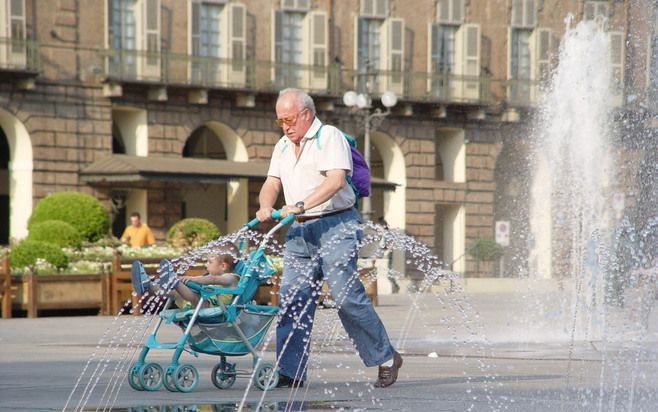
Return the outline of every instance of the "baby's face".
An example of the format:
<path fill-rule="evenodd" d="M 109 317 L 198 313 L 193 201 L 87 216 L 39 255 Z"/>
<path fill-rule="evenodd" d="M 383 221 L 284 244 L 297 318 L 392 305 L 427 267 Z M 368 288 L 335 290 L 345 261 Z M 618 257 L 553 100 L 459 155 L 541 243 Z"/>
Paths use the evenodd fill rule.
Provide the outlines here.
<path fill-rule="evenodd" d="M 206 268 L 209 274 L 218 275 L 222 274 L 226 272 L 226 264 L 220 260 L 218 256 L 214 255 L 209 255 L 207 259 Z"/>

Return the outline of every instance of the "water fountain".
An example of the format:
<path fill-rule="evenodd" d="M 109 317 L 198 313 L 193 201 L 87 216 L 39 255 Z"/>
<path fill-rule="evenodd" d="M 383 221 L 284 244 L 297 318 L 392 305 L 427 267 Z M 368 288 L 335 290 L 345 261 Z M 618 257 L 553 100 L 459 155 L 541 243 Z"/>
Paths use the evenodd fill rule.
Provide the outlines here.
<path fill-rule="evenodd" d="M 656 350 L 647 342 L 646 325 L 656 274 L 649 269 L 655 261 L 657 218 L 636 225 L 618 218 L 610 206 L 612 196 L 618 189 L 615 164 L 610 86 L 612 73 L 607 69 L 611 46 L 599 22 L 582 22 L 572 29 L 570 21 L 560 49 L 559 63 L 544 105 L 534 138 L 532 198 L 530 224 L 533 240 L 527 274 L 530 280 L 549 278 L 559 282 L 559 290 L 549 293 L 530 289 L 523 292 L 523 312 L 511 313 L 507 328 L 501 334 L 508 343 L 517 340 L 521 346 L 529 341 L 557 343 L 568 365 L 561 373 L 566 383 L 561 391 L 535 389 L 525 396 L 534 402 L 548 401 L 564 410 L 634 410 L 634 406 L 655 404 L 658 390 L 644 375 L 644 362 L 656 362 Z M 391 336 L 398 351 L 425 355 L 430 366 L 443 354 L 450 353 L 463 372 L 469 410 L 475 410 L 477 402 L 486 402 L 486 410 L 513 410 L 518 399 L 505 393 L 505 382 L 496 366 L 496 345 L 502 337 L 490 335 L 468 296 L 460 290 L 458 275 L 447 271 L 426 246 L 402 233 L 367 222 L 363 245 L 384 245 L 387 249 L 405 252 L 407 264 L 426 276 L 416 292 L 410 296 L 410 309 L 399 316 L 404 319 L 398 336 Z M 380 394 L 372 390 L 372 373 L 363 367 L 353 366 L 356 355 L 333 310 L 317 312 L 311 345 L 307 387 L 291 391 L 278 410 L 301 410 L 308 399 L 311 384 L 323 388 L 325 399 L 358 398 L 373 408 L 385 408 Z M 112 371 L 100 400 L 104 410 L 115 405 L 125 376 L 152 320 L 151 316 L 117 318 L 99 343 L 96 353 L 89 359 L 66 405 L 83 411 L 98 382 L 107 371 Z M 230 234 L 173 261 L 179 275 L 219 243 L 233 240 Z M 268 392 L 261 392 L 254 403 L 249 382 L 237 407 L 259 409 L 270 402 Z M 582 375 L 589 355 L 601 363 L 598 386 L 591 387 Z M 144 296 L 139 305 L 145 313 L 152 313 L 164 296 Z M 326 376 L 342 368 L 351 379 L 339 385 Z M 248 239 L 256 244 L 261 238 L 256 232 L 248 232 Z M 323 355 L 328 353 L 342 360 L 328 364 Z M 271 344 L 273 328 L 265 341 L 263 353 Z M 281 254 L 279 244 L 271 252 Z M 305 309 L 296 307 L 296 317 Z M 404 276 L 391 270 L 392 277 Z"/>

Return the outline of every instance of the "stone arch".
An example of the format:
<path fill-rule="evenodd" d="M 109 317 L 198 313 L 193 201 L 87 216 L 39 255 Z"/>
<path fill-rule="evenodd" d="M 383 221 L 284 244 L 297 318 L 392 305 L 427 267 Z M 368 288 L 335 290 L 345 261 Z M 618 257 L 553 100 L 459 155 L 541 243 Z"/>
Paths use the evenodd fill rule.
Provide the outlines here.
<path fill-rule="evenodd" d="M 391 136 L 382 132 L 375 132 L 371 134 L 371 140 L 373 148 L 377 150 L 381 158 L 383 169 L 383 178 L 387 181 L 395 183 L 398 185 L 393 191 L 384 191 L 383 196 L 383 216 L 391 228 L 405 229 L 406 223 L 406 167 L 402 150 Z"/>
<path fill-rule="evenodd" d="M 3 131 L 9 148 L 8 177 L 9 211 L 9 236 L 18 239 L 27 237 L 27 223 L 33 207 L 33 157 L 31 140 L 26 128 L 15 116 L 6 111 L 0 109 L 0 127 Z M 0 222 L 1 225 L 8 222 Z"/>
<path fill-rule="evenodd" d="M 531 172 L 528 160 L 531 154 L 531 149 L 526 141 L 520 140 L 504 142 L 502 149 L 497 157 L 494 169 L 494 180 L 496 188 L 494 195 L 494 221 L 500 221 L 509 222 L 509 245 L 506 249 L 506 253 L 501 264 L 494 267 L 495 271 L 503 271 L 503 273 L 495 273 L 496 276 L 504 276 L 528 272 L 527 262 L 530 221 L 529 210 L 529 199 L 531 199 Z"/>
<path fill-rule="evenodd" d="M 192 211 L 201 217 L 209 218 L 217 224 L 222 233 L 229 233 L 239 229 L 248 219 L 248 179 L 235 179 L 226 183 L 198 188 L 187 189 L 182 198 L 192 209 L 187 208 L 187 211 Z M 241 138 L 232 128 L 225 124 L 217 121 L 210 121 L 193 130 L 186 141 L 184 148 L 188 147 L 187 142 L 199 133 L 203 128 L 217 138 L 224 153 L 218 158 L 224 158 L 229 161 L 242 162 L 248 161 L 248 154 L 246 146 Z M 207 203 L 200 202 L 209 196 L 214 197 L 218 199 L 220 207 L 213 212 L 207 207 Z"/>

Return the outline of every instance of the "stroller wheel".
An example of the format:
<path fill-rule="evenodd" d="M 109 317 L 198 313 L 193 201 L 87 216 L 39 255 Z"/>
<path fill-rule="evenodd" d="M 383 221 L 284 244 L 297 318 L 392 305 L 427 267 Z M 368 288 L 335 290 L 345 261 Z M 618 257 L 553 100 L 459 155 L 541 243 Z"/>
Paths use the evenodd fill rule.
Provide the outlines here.
<path fill-rule="evenodd" d="M 139 391 L 143 391 L 144 389 L 142 385 L 140 384 L 139 379 L 139 371 L 142 365 L 136 363 L 131 366 L 131 367 L 128 374 L 128 381 L 130 386 L 135 390 Z"/>
<path fill-rule="evenodd" d="M 167 367 L 163 381 L 163 383 L 166 389 L 172 392 L 177 392 L 178 390 L 174 382 L 174 376 L 175 366 L 171 365 Z"/>
<path fill-rule="evenodd" d="M 195 390 L 198 385 L 199 381 L 199 375 L 197 369 L 193 365 L 189 364 L 182 364 L 175 368 L 173 375 L 173 381 L 175 386 L 179 391 L 184 392 L 191 392 Z"/>
<path fill-rule="evenodd" d="M 236 376 L 234 364 L 224 363 L 225 364 L 219 363 L 212 369 L 211 379 L 213 383 L 217 388 L 222 389 L 228 389 L 234 384 L 236 380 Z"/>
<path fill-rule="evenodd" d="M 151 362 L 143 365 L 140 369 L 138 373 L 139 377 L 139 382 L 145 391 L 156 391 L 160 389 L 163 383 L 163 375 L 164 375 L 162 367 L 159 364 Z"/>
<path fill-rule="evenodd" d="M 264 362 L 259 365 L 254 374 L 254 382 L 257 387 L 262 390 L 265 391 L 275 388 L 278 384 L 279 378 L 279 374 L 276 370 L 273 364 L 269 362 Z"/>

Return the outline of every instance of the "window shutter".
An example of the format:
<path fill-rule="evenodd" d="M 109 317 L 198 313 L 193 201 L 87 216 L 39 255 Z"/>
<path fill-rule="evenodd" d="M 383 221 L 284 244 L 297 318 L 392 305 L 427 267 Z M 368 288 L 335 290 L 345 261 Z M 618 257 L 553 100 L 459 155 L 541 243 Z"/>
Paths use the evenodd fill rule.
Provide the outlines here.
<path fill-rule="evenodd" d="M 584 20 L 593 20 L 597 17 L 604 17 L 606 18 L 610 16 L 610 11 L 611 9 L 609 1 L 586 1 L 584 7 Z"/>
<path fill-rule="evenodd" d="M 244 85 L 246 78 L 245 64 L 244 63 L 245 57 L 246 35 L 246 8 L 242 3 L 236 2 L 230 2 L 224 7 L 223 14 L 223 19 L 226 36 L 224 44 L 227 45 L 224 57 L 232 62 L 223 73 L 226 73 L 225 81 L 231 85 Z"/>
<path fill-rule="evenodd" d="M 514 27 L 523 27 L 524 19 L 523 6 L 524 0 L 512 0 L 512 7 L 511 20 L 512 18 L 511 25 Z"/>
<path fill-rule="evenodd" d="M 617 97 L 623 96 L 624 82 L 624 60 L 625 48 L 624 33 L 622 32 L 611 31 L 608 34 L 610 42 L 610 57 L 613 94 Z M 618 105 L 621 105 L 621 99 L 616 98 Z"/>
<path fill-rule="evenodd" d="M 360 15 L 362 16 L 369 17 L 386 18 L 388 14 L 388 0 L 361 0 L 360 7 Z"/>
<path fill-rule="evenodd" d="M 441 23 L 448 24 L 462 24 L 464 17 L 464 4 L 463 0 L 439 0 L 437 3 L 437 21 Z"/>
<path fill-rule="evenodd" d="M 196 1 L 191 2 L 191 20 L 190 24 L 191 30 L 191 54 L 194 56 L 199 56 L 200 54 L 200 4 Z"/>
<path fill-rule="evenodd" d="M 450 4 L 451 0 L 438 0 L 437 5 L 437 21 L 443 23 L 450 23 Z"/>
<path fill-rule="evenodd" d="M 512 0 L 512 11 L 511 24 L 513 27 L 524 28 L 533 28 L 536 24 L 536 5 L 535 0 Z"/>
<path fill-rule="evenodd" d="M 160 66 L 161 62 L 160 53 L 160 0 L 139 0 L 134 3 L 135 9 L 136 32 L 137 36 L 136 47 L 139 51 L 137 58 L 138 62 L 138 73 L 141 78 L 151 80 L 160 80 L 161 74 Z"/>
<path fill-rule="evenodd" d="M 7 13 L 8 17 L 8 37 L 10 38 L 11 44 L 7 51 L 10 57 L 9 60 L 12 66 L 24 66 L 26 63 L 26 46 L 24 42 L 26 35 L 25 0 L 14 0 L 8 1 L 4 1 L 9 4 L 9 9 Z"/>
<path fill-rule="evenodd" d="M 380 86 L 380 93 L 389 90 L 394 92 L 399 95 L 403 95 L 403 81 L 404 35 L 405 26 L 403 18 L 389 18 L 383 23 L 380 35 L 381 39 L 380 67 L 387 72 L 379 76 L 384 78 L 379 82 Z"/>
<path fill-rule="evenodd" d="M 549 80 L 550 74 L 550 61 L 551 39 L 551 30 L 544 28 L 536 28 L 533 33 L 533 37 L 531 47 L 532 59 L 534 67 L 532 71 L 532 80 L 540 82 L 540 87 L 545 82 Z"/>
<path fill-rule="evenodd" d="M 374 1 L 376 0 L 361 0 L 361 9 L 360 14 L 363 16 L 373 16 L 374 14 Z"/>
<path fill-rule="evenodd" d="M 457 77 L 452 83 L 452 92 L 454 97 L 461 100 L 479 100 L 480 94 L 479 78 L 480 74 L 480 59 L 481 37 L 480 26 L 476 24 L 465 24 L 461 26 L 456 35 L 455 44 L 455 70 Z"/>
<path fill-rule="evenodd" d="M 25 4 L 24 0 L 10 0 L 9 3 L 9 31 L 10 37 L 14 40 L 25 40 Z"/>
<path fill-rule="evenodd" d="M 313 11 L 308 13 L 305 19 L 308 40 L 306 43 L 308 50 L 306 54 L 307 61 L 306 62 L 309 68 L 305 73 L 304 77 L 306 78 L 305 87 L 310 90 L 326 90 L 327 86 L 327 60 L 328 56 L 327 41 L 328 36 L 327 27 L 327 14 L 323 11 Z"/>
<path fill-rule="evenodd" d="M 280 10 L 273 10 L 273 42 L 272 57 L 274 62 L 281 62 L 283 59 L 282 52 L 283 54 L 283 29 L 282 24 L 283 12 Z"/>
<path fill-rule="evenodd" d="M 374 0 L 375 2 L 375 9 L 374 11 L 376 16 L 380 17 L 384 17 L 388 16 L 388 0 Z"/>
<path fill-rule="evenodd" d="M 462 23 L 463 21 L 464 10 L 463 9 L 464 5 L 462 0 L 452 0 L 452 21 L 456 24 Z"/>
<path fill-rule="evenodd" d="M 595 18 L 596 12 L 596 4 L 592 2 L 586 2 L 584 6 L 584 20 L 592 20 Z"/>
<path fill-rule="evenodd" d="M 524 23 L 526 27 L 536 27 L 536 14 L 535 0 L 524 0 L 524 6 L 525 18 Z"/>
<path fill-rule="evenodd" d="M 430 33 L 429 45 L 428 62 L 428 72 L 433 74 L 439 72 L 438 64 L 440 57 L 440 42 L 439 38 L 440 32 L 440 23 L 430 23 L 428 32 Z"/>
<path fill-rule="evenodd" d="M 529 37 L 530 65 L 531 63 L 530 74 L 530 85 L 529 94 L 530 103 L 537 103 L 543 95 L 546 84 L 550 77 L 550 63 L 551 37 L 552 33 L 550 29 L 544 28 L 536 28 Z"/>
<path fill-rule="evenodd" d="M 355 51 L 355 57 L 354 61 L 355 65 L 355 70 L 357 71 L 360 69 L 365 67 L 365 62 L 368 55 L 368 51 L 365 44 L 364 37 L 364 27 L 365 23 L 363 18 L 355 16 L 355 44 L 356 44 Z"/>

